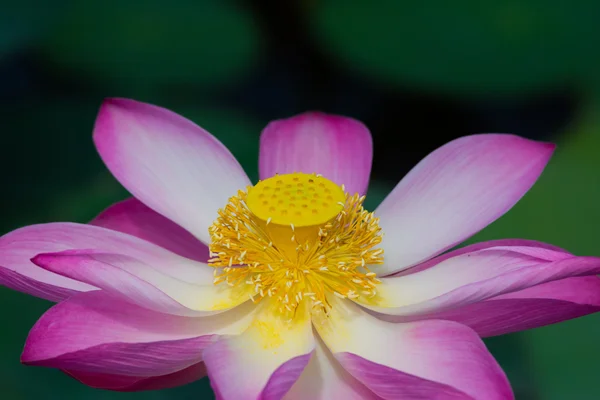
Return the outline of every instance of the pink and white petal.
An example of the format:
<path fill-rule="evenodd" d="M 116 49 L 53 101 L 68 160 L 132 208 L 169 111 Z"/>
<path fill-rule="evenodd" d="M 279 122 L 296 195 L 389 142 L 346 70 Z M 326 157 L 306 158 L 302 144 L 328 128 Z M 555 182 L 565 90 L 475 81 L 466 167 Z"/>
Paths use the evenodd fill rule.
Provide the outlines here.
<path fill-rule="evenodd" d="M 154 211 L 135 198 L 132 198 L 113 204 L 96 217 L 90 224 L 126 233 L 151 242 L 184 257 L 207 263 L 209 256 L 208 247 L 187 231 L 168 219 Z"/>
<path fill-rule="evenodd" d="M 137 198 L 152 209 L 189 231 L 206 244 L 210 241 L 208 229 L 217 216 L 217 211 L 225 205 L 230 197 L 236 194 L 239 189 L 243 189 L 251 183 L 242 168 L 225 146 L 207 132 L 190 121 L 164 108 L 127 99 L 109 99 L 104 102 L 99 112 L 94 129 L 94 141 L 102 159 L 114 176 Z"/>
<path fill-rule="evenodd" d="M 248 294 L 240 290 L 235 290 L 227 285 L 214 285 L 211 278 L 201 285 L 183 281 L 170 276 L 148 264 L 131 257 L 110 253 L 103 253 L 86 250 L 68 250 L 64 252 L 41 254 L 31 260 L 37 265 L 44 269 L 97 287 L 147 309 L 170 314 L 185 316 L 200 316 L 214 314 L 236 306 L 248 300 Z"/>
<path fill-rule="evenodd" d="M 202 351 L 221 335 L 234 335 L 244 331 L 251 321 L 253 308 L 248 305 L 214 316 L 198 318 L 181 317 L 154 312 L 126 302 L 102 290 L 77 294 L 53 307 L 42 316 L 32 329 L 27 339 L 21 359 L 24 364 L 51 367 L 69 371 L 82 371 L 93 373 L 142 377 L 152 377 L 170 374 L 183 370 L 202 361 Z"/>
<path fill-rule="evenodd" d="M 377 400 L 381 398 L 371 391 L 365 386 L 346 371 L 338 362 L 320 339 L 316 337 L 316 346 L 308 364 L 298 379 L 283 399 L 286 400 L 303 400 L 307 399 L 316 400 L 342 399 L 347 400 Z"/>
<path fill-rule="evenodd" d="M 309 314 L 299 310 L 294 323 L 288 324 L 280 319 L 264 306 L 262 310 L 257 312 L 255 319 L 247 330 L 240 335 L 219 340 L 204 350 L 203 357 L 213 389 L 217 399 L 234 400 L 254 399 L 275 400 L 283 398 L 296 381 L 308 363 L 315 346 Z"/>
<path fill-rule="evenodd" d="M 34 296 L 51 301 L 57 302 L 69 297 L 77 293 L 95 289 L 88 285 L 65 278 L 61 280 L 62 277 L 55 278 L 50 275 L 39 277 L 43 274 L 38 274 L 34 272 L 30 275 L 37 275 L 36 279 L 29 276 L 23 275 L 12 270 L 4 268 L 0 266 L 0 285 L 5 286 L 9 288 L 23 293 L 27 293 Z M 39 279 L 53 280 L 52 284 L 42 282 Z"/>
<path fill-rule="evenodd" d="M 326 325 L 315 325 L 321 337 L 337 359 L 348 372 L 379 396 L 385 399 L 405 398 L 410 399 L 464 399 L 503 400 L 513 398 L 511 388 L 503 372 L 476 333 L 466 326 L 450 321 L 433 320 L 394 324 L 381 321 L 361 310 L 349 301 L 334 300 L 335 304 Z"/>
<path fill-rule="evenodd" d="M 262 132 L 260 143 L 259 170 L 261 180 L 275 175 L 299 172 L 321 174 L 339 185 L 344 184 L 347 192 L 365 194 L 368 186 L 373 154 L 372 138 L 368 129 L 360 122 L 350 118 L 316 112 L 309 112 L 286 119 L 272 121 Z"/>
<path fill-rule="evenodd" d="M 476 243 L 450 251 L 428 260 L 412 267 L 387 276 L 388 277 L 408 275 L 428 269 L 438 264 L 447 259 L 468 253 L 491 248 L 504 249 L 510 250 L 514 248 L 519 249 L 527 254 L 531 254 L 535 257 L 548 260 L 557 260 L 563 257 L 567 258 L 574 255 L 567 251 L 554 245 L 536 241 L 523 239 L 500 239 Z M 556 252 L 565 254 L 563 256 Z"/>
<path fill-rule="evenodd" d="M 447 259 L 429 268 L 413 274 L 385 278 L 381 278 L 382 283 L 377 286 L 379 297 L 370 303 L 357 299 L 366 307 L 376 312 L 403 317 L 429 317 L 445 311 L 452 310 L 499 296 L 519 291 L 549 282 L 575 277 L 596 275 L 600 273 L 600 258 L 592 257 L 577 257 L 554 250 L 515 246 L 500 246 L 466 253 Z"/>
<path fill-rule="evenodd" d="M 150 377 L 142 377 L 118 375 L 92 373 L 83 371 L 62 371 L 82 383 L 93 388 L 123 392 L 130 392 L 156 390 L 172 388 L 185 385 L 196 381 L 206 376 L 206 369 L 203 362 L 200 362 L 180 371 L 165 375 Z"/>
<path fill-rule="evenodd" d="M 211 279 L 212 271 L 207 266 L 203 268 L 156 245 L 129 235 L 100 227 L 73 223 L 50 223 L 24 227 L 8 233 L 0 238 L 0 284 L 16 290 L 54 301 L 59 301 L 75 293 L 94 289 L 93 286 L 64 277 L 38 267 L 29 260 L 40 253 L 57 252 L 70 249 L 91 249 L 128 255 L 141 260 L 148 260 L 161 267 L 169 275 L 189 281 L 204 281 Z"/>
<path fill-rule="evenodd" d="M 550 282 L 519 291 L 497 296 L 484 301 L 469 304 L 465 306 L 432 314 L 428 316 L 415 318 L 380 315 L 382 319 L 394 322 L 413 320 L 421 318 L 430 318 L 452 320 L 468 326 L 474 330 L 482 337 L 495 336 L 548 325 L 590 314 L 600 311 L 600 279 L 596 276 L 586 276 L 568 278 Z"/>
<path fill-rule="evenodd" d="M 555 146 L 551 144 L 532 141 L 514 135 L 498 134 L 464 136 L 445 145 L 428 155 L 407 174 L 376 210 L 376 215 L 381 219 L 380 224 L 385 234 L 382 245 L 386 253 L 386 263 L 380 270 L 383 275 L 393 273 L 424 261 L 456 245 L 488 225 L 506 212 L 526 193 L 539 177 L 552 154 Z"/>

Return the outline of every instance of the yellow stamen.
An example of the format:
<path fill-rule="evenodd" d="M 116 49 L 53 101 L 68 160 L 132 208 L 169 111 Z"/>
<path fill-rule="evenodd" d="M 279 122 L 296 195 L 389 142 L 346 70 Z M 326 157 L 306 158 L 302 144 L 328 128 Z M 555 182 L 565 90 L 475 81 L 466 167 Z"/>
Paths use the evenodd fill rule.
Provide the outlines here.
<path fill-rule="evenodd" d="M 225 283 L 239 289 L 244 287 L 253 303 L 269 297 L 274 311 L 286 320 L 293 319 L 299 306 L 305 304 L 314 311 L 327 313 L 330 306 L 328 296 L 371 299 L 376 296 L 375 286 L 380 282 L 368 266 L 383 263 L 383 250 L 375 247 L 382 241 L 377 218 L 362 207 L 364 197 L 346 194 L 341 187 L 321 176 L 311 174 L 295 173 L 275 176 L 260 182 L 246 191 L 239 191 L 219 213 L 219 217 L 210 228 L 211 239 L 209 264 L 216 268 L 215 284 Z"/>

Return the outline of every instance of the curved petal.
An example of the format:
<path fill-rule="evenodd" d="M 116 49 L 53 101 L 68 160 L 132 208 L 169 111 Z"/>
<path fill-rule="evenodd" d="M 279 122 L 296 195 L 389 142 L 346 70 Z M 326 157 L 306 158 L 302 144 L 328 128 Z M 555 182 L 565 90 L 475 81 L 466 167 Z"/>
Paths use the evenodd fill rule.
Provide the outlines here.
<path fill-rule="evenodd" d="M 385 399 L 414 398 L 423 399 L 469 399 L 504 400 L 513 398 L 510 386 L 503 372 L 476 333 L 466 326 L 450 321 L 423 321 L 394 324 L 383 322 L 369 315 L 348 301 L 336 300 L 326 325 L 316 325 L 318 332 L 334 355 L 346 370 L 379 396 Z"/>
<path fill-rule="evenodd" d="M 286 400 L 303 400 L 307 399 L 316 400 L 345 399 L 343 400 L 376 400 L 381 399 L 346 371 L 333 356 L 321 340 L 317 337 L 315 350 L 312 355 L 308 364 L 298 379 L 283 399 Z"/>
<path fill-rule="evenodd" d="M 54 277 L 50 274 L 37 273 L 36 271 L 28 271 L 32 276 L 23 275 L 12 270 L 4 268 L 0 266 L 0 285 L 5 286 L 14 290 L 36 296 L 50 301 L 57 302 L 67 298 L 77 293 L 95 289 L 92 287 L 82 282 L 78 282 L 60 276 Z M 51 284 L 42 282 L 41 279 L 52 281 Z"/>
<path fill-rule="evenodd" d="M 385 250 L 386 262 L 379 270 L 382 275 L 404 269 L 430 258 L 459 243 L 488 225 L 509 210 L 529 189 L 539 177 L 552 154 L 555 145 L 531 141 L 517 136 L 499 134 L 469 136 L 457 139 L 432 152 L 407 174 L 376 210 L 385 235 L 382 245 Z"/>
<path fill-rule="evenodd" d="M 161 268 L 167 274 L 183 280 L 192 282 L 212 280 L 212 268 L 198 267 L 198 263 L 193 263 L 156 245 L 129 235 L 100 227 L 73 223 L 51 223 L 29 226 L 10 232 L 0 238 L 0 284 L 27 293 L 53 301 L 59 301 L 77 292 L 93 290 L 93 286 L 64 277 L 38 267 L 29 260 L 40 253 L 57 252 L 70 249 L 91 249 L 127 255 L 144 261 L 148 261 Z"/>
<path fill-rule="evenodd" d="M 309 361 L 315 345 L 308 313 L 304 315 L 298 314 L 291 325 L 272 314 L 271 309 L 263 309 L 245 332 L 238 336 L 219 340 L 205 350 L 203 356 L 213 388 L 218 399 L 229 400 L 259 399 L 272 400 L 281 399 L 296 381 Z"/>
<path fill-rule="evenodd" d="M 225 285 L 214 285 L 211 281 L 207 281 L 202 285 L 186 282 L 170 276 L 148 264 L 130 257 L 117 254 L 96 252 L 85 250 L 69 250 L 65 252 L 41 254 L 31 259 L 35 264 L 49 271 L 95 286 L 140 306 L 154 311 L 183 316 L 200 316 L 226 310 L 242 303 L 248 300 L 248 294 Z"/>
<path fill-rule="evenodd" d="M 189 231 L 205 243 L 210 241 L 208 228 L 217 217 L 217 211 L 226 205 L 228 198 L 251 183 L 240 165 L 226 148 L 214 137 L 190 121 L 164 108 L 125 99 L 108 99 L 101 107 L 94 129 L 94 140 L 101 157 L 114 176 L 137 198 L 151 208 Z"/>
<path fill-rule="evenodd" d="M 455 309 L 434 313 L 425 317 L 411 318 L 381 315 L 382 319 L 394 322 L 412 320 L 423 318 L 444 319 L 456 321 L 472 328 L 482 337 L 495 336 L 548 325 L 590 314 L 600 311 L 600 279 L 596 276 L 583 276 L 563 279 L 546 283 L 526 289 L 494 297 L 485 301 L 469 304 Z"/>
<path fill-rule="evenodd" d="M 283 174 L 295 172 L 318 173 L 340 185 L 344 184 L 346 192 L 364 194 L 368 186 L 373 154 L 372 138 L 368 129 L 359 121 L 345 117 L 314 112 L 309 112 L 287 119 L 273 121 L 263 130 L 260 142 L 259 171 L 262 180 L 277 174 Z"/>
<path fill-rule="evenodd" d="M 228 312 L 209 317 L 197 318 L 180 317 L 154 312 L 123 301 L 103 291 L 94 291 L 78 294 L 54 306 L 42 316 L 32 329 L 27 339 L 21 359 L 24 364 L 95 373 L 143 377 L 152 377 L 175 373 L 202 361 L 202 350 L 220 335 L 237 334 L 244 331 L 252 319 L 251 307 L 245 305 Z"/>
<path fill-rule="evenodd" d="M 209 256 L 208 247 L 184 229 L 151 209 L 135 198 L 131 198 L 112 205 L 96 217 L 90 224 L 126 233 L 151 242 L 184 257 L 207 263 Z"/>
<path fill-rule="evenodd" d="M 525 248 L 533 248 L 529 250 L 544 259 L 544 250 L 550 250 L 545 259 L 552 260 L 556 259 L 554 252 L 558 252 L 572 256 L 572 254 L 565 250 L 556 246 L 542 242 L 523 239 L 500 239 L 476 243 L 445 253 L 412 267 L 387 276 L 388 277 L 408 275 L 428 269 L 438 264 L 447 259 L 455 257 L 459 255 L 495 247 L 502 248 L 516 247 Z"/>
<path fill-rule="evenodd" d="M 392 316 L 378 313 L 378 318 L 393 322 L 427 319 L 445 319 L 457 321 L 470 327 L 483 337 L 500 335 L 543 326 L 582 316 L 600 311 L 600 280 L 596 275 L 567 278 L 540 284 L 529 288 L 492 297 L 487 300 L 469 304 L 456 308 L 421 316 Z M 546 260 L 561 259 L 551 255 L 553 251 L 561 252 L 568 256 L 573 256 L 566 251 L 555 246 L 535 241 L 516 239 L 505 239 L 474 244 L 439 256 L 394 275 L 401 276 L 418 273 L 459 255 L 495 247 L 500 248 L 519 248 L 532 247 L 539 257 L 548 249 Z"/>
<path fill-rule="evenodd" d="M 92 373 L 83 371 L 63 371 L 75 379 L 84 384 L 93 388 L 123 392 L 128 392 L 158 390 L 172 388 L 185 385 L 196 381 L 206 376 L 206 369 L 204 363 L 200 362 L 180 371 L 165 375 L 150 377 L 142 377 L 118 375 Z"/>
<path fill-rule="evenodd" d="M 441 312 L 452 310 L 499 296 L 533 287 L 544 283 L 573 277 L 593 275 L 600 273 L 600 258 L 592 257 L 576 257 L 564 252 L 541 248 L 518 246 L 498 246 L 466 253 L 449 258 L 427 269 L 412 274 L 381 279 L 382 283 L 377 287 L 379 296 L 373 303 L 362 305 L 376 312 L 403 317 L 432 317 Z M 583 285 L 581 289 L 588 290 Z"/>

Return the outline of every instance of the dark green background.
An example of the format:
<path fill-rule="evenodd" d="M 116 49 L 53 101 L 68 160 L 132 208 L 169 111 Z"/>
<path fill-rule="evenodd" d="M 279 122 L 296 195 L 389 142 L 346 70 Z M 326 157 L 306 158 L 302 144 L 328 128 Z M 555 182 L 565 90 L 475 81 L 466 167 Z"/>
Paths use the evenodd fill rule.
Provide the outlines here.
<path fill-rule="evenodd" d="M 511 212 L 471 240 L 518 237 L 546 241 L 583 255 L 600 255 L 600 24 L 600 3 L 592 1 L 511 0 L 450 2 L 443 0 L 422 2 L 337 0 L 240 1 L 178 0 L 166 1 L 0 0 L 0 160 L 2 171 L 2 214 L 0 234 L 31 223 L 55 221 L 88 221 L 109 204 L 128 196 L 102 165 L 92 145 L 91 132 L 96 112 L 104 96 L 130 97 L 172 108 L 212 132 L 233 151 L 253 179 L 257 176 L 258 134 L 268 121 L 312 109 L 345 114 L 366 122 L 375 139 L 374 173 L 367 204 L 373 209 L 410 167 L 431 150 L 453 138 L 477 132 L 509 132 L 536 139 L 558 142 L 558 151 L 537 185 Z M 507 372 L 519 399 L 598 399 L 597 368 L 600 355 L 600 317 L 590 316 L 553 326 L 487 340 L 487 344 Z M 19 365 L 19 355 L 29 328 L 50 304 L 0 287 L 3 320 L 0 331 L 0 399 L 193 399 L 213 397 L 206 380 L 181 388 L 157 392 L 122 394 L 90 389 L 56 371 Z"/>

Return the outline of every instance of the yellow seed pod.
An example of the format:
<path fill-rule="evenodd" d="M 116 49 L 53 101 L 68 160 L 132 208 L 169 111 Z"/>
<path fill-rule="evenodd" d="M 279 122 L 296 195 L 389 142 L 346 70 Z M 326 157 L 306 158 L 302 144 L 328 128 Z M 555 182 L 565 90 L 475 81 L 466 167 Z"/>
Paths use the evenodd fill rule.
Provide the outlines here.
<path fill-rule="evenodd" d="M 335 217 L 343 210 L 346 197 L 342 188 L 333 182 L 319 175 L 300 173 L 291 173 L 293 174 L 277 175 L 260 182 L 249 190 L 246 202 L 248 207 L 256 217 L 274 224 L 300 227 L 321 225 Z"/>

